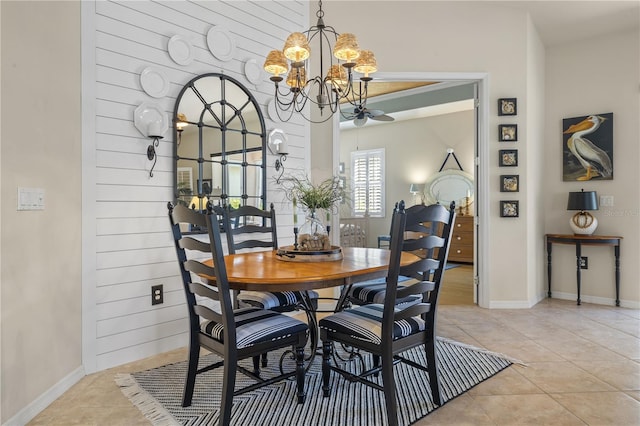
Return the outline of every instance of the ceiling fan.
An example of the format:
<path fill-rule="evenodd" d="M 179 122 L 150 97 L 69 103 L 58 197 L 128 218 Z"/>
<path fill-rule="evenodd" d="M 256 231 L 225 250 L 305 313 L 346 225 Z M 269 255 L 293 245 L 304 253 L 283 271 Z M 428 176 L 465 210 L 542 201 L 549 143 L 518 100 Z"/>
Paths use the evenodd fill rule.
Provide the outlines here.
<path fill-rule="evenodd" d="M 353 113 L 348 115 L 344 114 L 346 119 L 353 119 L 354 125 L 357 127 L 362 127 L 367 122 L 369 118 L 373 120 L 382 121 L 394 121 L 394 118 L 390 116 L 385 114 L 383 110 L 370 110 L 363 105 L 360 105 L 355 108 Z"/>

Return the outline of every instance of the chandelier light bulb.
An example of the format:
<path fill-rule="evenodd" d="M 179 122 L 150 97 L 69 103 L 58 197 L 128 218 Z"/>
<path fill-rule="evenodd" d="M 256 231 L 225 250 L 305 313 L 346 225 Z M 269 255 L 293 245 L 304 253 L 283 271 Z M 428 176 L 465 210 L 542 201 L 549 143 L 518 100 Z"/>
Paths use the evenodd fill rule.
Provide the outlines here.
<path fill-rule="evenodd" d="M 305 60 L 309 58 L 311 51 L 307 38 L 305 35 L 299 32 L 295 32 L 290 35 L 287 39 L 283 50 L 284 56 L 288 59 L 293 62 L 300 62 Z"/>

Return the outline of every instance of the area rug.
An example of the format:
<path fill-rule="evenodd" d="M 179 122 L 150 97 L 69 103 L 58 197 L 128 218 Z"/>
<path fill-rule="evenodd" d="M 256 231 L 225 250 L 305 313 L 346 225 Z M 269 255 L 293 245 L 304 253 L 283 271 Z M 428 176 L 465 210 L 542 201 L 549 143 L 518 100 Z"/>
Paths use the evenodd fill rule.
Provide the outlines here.
<path fill-rule="evenodd" d="M 234 398 L 231 425 L 332 425 L 375 426 L 387 424 L 383 393 L 358 383 L 350 383 L 336 374 L 332 374 L 332 390 L 330 398 L 322 398 L 321 357 L 317 356 L 308 372 L 305 381 L 307 397 L 304 404 L 296 404 L 294 380 L 287 380 Z M 155 425 L 217 425 L 220 400 L 222 369 L 217 369 L 197 376 L 192 407 L 182 408 L 181 402 L 186 369 L 186 361 L 132 374 L 119 374 L 115 381 L 134 405 Z M 446 339 L 438 338 L 437 347 L 444 400 L 449 401 L 512 364 L 513 360 L 507 357 Z M 409 425 L 422 418 L 437 408 L 432 401 L 427 373 L 400 363 L 395 366 L 397 395 L 399 412 L 398 419 L 400 425 Z M 404 353 L 405 357 L 425 365 L 424 350 L 414 349 Z M 270 353 L 270 366 L 263 372 L 266 378 L 277 369 L 278 354 Z M 237 387 L 252 382 L 242 374 L 237 374 Z M 215 355 L 210 354 L 201 359 L 202 366 L 217 359 Z M 251 369 L 251 359 L 245 365 Z"/>

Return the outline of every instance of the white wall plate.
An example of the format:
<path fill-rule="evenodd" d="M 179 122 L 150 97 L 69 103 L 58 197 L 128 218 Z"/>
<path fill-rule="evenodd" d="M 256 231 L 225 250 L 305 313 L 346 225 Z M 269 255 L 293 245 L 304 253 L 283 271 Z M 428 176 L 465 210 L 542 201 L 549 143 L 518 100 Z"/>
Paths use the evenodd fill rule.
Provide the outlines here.
<path fill-rule="evenodd" d="M 235 53 L 236 45 L 231 33 L 225 28 L 220 26 L 214 26 L 207 32 L 207 45 L 213 56 L 222 61 L 228 61 L 232 59 Z"/>

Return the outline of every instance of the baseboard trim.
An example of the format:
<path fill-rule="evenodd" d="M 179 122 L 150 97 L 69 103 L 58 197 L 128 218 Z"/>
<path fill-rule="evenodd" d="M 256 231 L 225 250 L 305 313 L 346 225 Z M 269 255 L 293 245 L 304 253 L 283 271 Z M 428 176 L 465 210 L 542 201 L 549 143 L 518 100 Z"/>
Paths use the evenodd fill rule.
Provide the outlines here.
<path fill-rule="evenodd" d="M 86 375 L 82 365 L 65 377 L 26 406 L 4 424 L 4 426 L 19 426 L 27 424 L 54 401 L 62 395 L 78 382 Z"/>
<path fill-rule="evenodd" d="M 592 296 L 581 294 L 581 301 L 585 303 L 597 304 L 600 305 L 615 306 L 615 300 L 611 298 L 600 297 Z M 573 293 L 553 292 L 551 297 L 557 299 L 577 301 L 577 294 Z M 620 300 L 620 307 L 635 309 L 640 309 L 640 302 L 627 300 Z"/>

